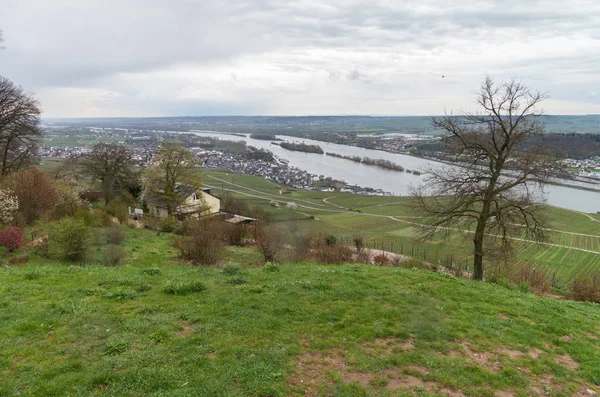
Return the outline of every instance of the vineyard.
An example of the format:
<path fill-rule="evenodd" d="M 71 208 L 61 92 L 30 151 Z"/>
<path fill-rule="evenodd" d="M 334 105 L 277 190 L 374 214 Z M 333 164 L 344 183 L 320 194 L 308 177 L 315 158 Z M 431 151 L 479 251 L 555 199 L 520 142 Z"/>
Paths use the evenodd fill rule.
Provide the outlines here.
<path fill-rule="evenodd" d="M 354 238 L 361 236 L 367 247 L 418 258 L 436 264 L 453 267 L 459 266 L 468 271 L 472 256 L 472 242 L 468 231 L 455 231 L 447 235 L 424 241 L 419 239 L 418 226 L 423 220 L 411 207 L 409 197 L 378 197 L 326 192 L 307 191 L 284 188 L 258 177 L 227 174 L 223 172 L 210 171 L 204 181 L 219 194 L 227 192 L 237 198 L 247 201 L 249 205 L 257 206 L 272 214 L 279 227 L 300 232 L 336 235 L 341 241 L 351 245 Z M 545 207 L 544 212 L 548 227 L 544 242 L 535 242 L 517 231 L 513 236 L 514 257 L 511 261 L 511 269 L 517 269 L 521 266 L 533 266 L 552 274 L 559 285 L 566 285 L 574 276 L 600 269 L 600 214 L 586 214 L 554 207 Z M 298 204 L 298 208 L 292 211 L 284 207 L 289 201 Z M 269 204 L 276 200 L 281 207 L 275 208 Z"/>

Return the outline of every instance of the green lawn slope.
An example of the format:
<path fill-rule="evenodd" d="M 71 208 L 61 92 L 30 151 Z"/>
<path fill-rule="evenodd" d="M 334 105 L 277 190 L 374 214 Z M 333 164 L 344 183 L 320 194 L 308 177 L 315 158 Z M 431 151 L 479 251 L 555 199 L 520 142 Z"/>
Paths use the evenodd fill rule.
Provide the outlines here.
<path fill-rule="evenodd" d="M 35 258 L 23 267 L 0 267 L 0 395 L 269 396 L 431 396 L 435 395 L 470 396 L 591 395 L 600 383 L 600 306 L 537 296 L 495 285 L 466 280 L 427 271 L 365 265 L 324 266 L 310 263 L 263 267 L 256 264 L 261 260 L 253 249 L 229 249 L 228 259 L 240 263 L 219 268 L 197 268 L 176 262 L 167 236 L 144 230 L 130 230 L 124 245 L 129 255 L 121 267 L 77 266 Z"/>

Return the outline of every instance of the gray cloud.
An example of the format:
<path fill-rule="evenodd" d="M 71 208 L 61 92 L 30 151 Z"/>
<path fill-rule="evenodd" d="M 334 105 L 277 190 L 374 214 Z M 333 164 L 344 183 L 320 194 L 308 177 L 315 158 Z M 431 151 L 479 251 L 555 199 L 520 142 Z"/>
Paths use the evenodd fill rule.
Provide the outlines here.
<path fill-rule="evenodd" d="M 0 28 L 4 30 L 6 49 L 0 53 L 0 73 L 38 93 L 48 116 L 112 115 L 227 114 L 369 113 L 434 114 L 449 108 L 470 106 L 475 85 L 488 73 L 500 79 L 518 77 L 553 95 L 549 111 L 560 113 L 560 105 L 569 102 L 569 111 L 588 113 L 597 105 L 600 88 L 600 5 L 596 1 L 574 0 L 567 6 L 556 0 L 524 2 L 515 0 L 485 1 L 411 0 L 407 1 L 369 0 L 300 0 L 291 2 L 274 0 L 95 0 L 75 2 L 70 0 L 0 0 Z"/>

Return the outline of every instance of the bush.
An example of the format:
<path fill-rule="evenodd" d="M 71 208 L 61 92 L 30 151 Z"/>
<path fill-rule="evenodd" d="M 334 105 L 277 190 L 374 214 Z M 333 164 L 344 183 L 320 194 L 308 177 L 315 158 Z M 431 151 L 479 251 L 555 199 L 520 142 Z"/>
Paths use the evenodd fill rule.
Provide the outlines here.
<path fill-rule="evenodd" d="M 196 220 L 192 225 L 188 235 L 176 238 L 174 242 L 174 247 L 180 251 L 180 258 L 191 261 L 195 264 L 206 265 L 215 265 L 222 258 L 224 245 L 223 240 L 222 225 L 221 221 L 209 219 L 210 220 Z"/>
<path fill-rule="evenodd" d="M 244 245 L 244 240 L 248 232 L 247 225 L 239 223 L 240 224 L 233 224 L 225 222 L 223 226 L 223 231 L 225 240 L 229 245 L 242 246 Z"/>
<path fill-rule="evenodd" d="M 22 233 L 20 228 L 14 226 L 10 226 L 0 231 L 0 246 L 5 247 L 9 252 L 13 252 L 16 248 L 17 249 L 21 247 L 23 238 Z"/>
<path fill-rule="evenodd" d="M 532 291 L 536 293 L 543 293 L 551 290 L 551 284 L 547 272 L 533 266 L 523 266 L 519 268 L 509 276 L 510 281 L 521 287 L 518 289 Z"/>
<path fill-rule="evenodd" d="M 340 264 L 348 262 L 352 259 L 353 251 L 350 247 L 341 244 L 331 245 L 325 244 L 321 244 L 314 249 L 315 258 L 319 263 L 328 264 Z"/>
<path fill-rule="evenodd" d="M 337 237 L 333 235 L 329 235 L 325 237 L 325 242 L 328 246 L 332 246 L 336 244 L 337 244 Z"/>
<path fill-rule="evenodd" d="M 18 199 L 18 216 L 20 221 L 28 225 L 33 223 L 51 210 L 55 206 L 59 199 L 59 193 L 57 188 L 53 182 L 49 179 L 43 171 L 38 168 L 33 167 L 15 173 L 10 175 L 3 181 L 3 185 L 7 186 L 14 192 Z"/>
<path fill-rule="evenodd" d="M 116 218 L 119 222 L 123 224 L 128 222 L 129 217 L 129 207 L 132 203 L 131 200 L 127 200 L 120 197 L 118 197 L 110 201 L 106 209 L 108 213 Z"/>
<path fill-rule="evenodd" d="M 158 268 L 145 268 L 147 269 L 142 269 L 141 273 L 144 275 L 153 276 L 159 275 L 161 274 L 161 270 Z"/>
<path fill-rule="evenodd" d="M 173 233 L 176 229 L 178 224 L 177 220 L 172 217 L 165 217 L 167 218 L 162 218 L 159 223 L 159 228 L 160 232 L 169 233 Z"/>
<path fill-rule="evenodd" d="M 70 185 L 66 183 L 57 183 L 58 193 L 58 200 L 51 214 L 54 219 L 58 219 L 69 216 L 73 216 L 78 210 L 85 207 L 85 203 L 80 198 L 81 191 L 78 187 Z"/>
<path fill-rule="evenodd" d="M 279 266 L 271 262 L 267 262 L 264 267 L 265 271 L 270 272 L 277 272 L 280 270 Z"/>
<path fill-rule="evenodd" d="M 85 258 L 86 244 L 89 233 L 88 227 L 80 220 L 72 218 L 65 218 L 57 223 L 51 231 L 50 241 L 58 245 L 57 247 L 61 257 L 69 261 L 79 261 Z"/>
<path fill-rule="evenodd" d="M 361 253 L 361 252 L 364 247 L 364 240 L 362 236 L 357 236 L 356 238 L 355 236 L 353 240 L 357 253 Z"/>
<path fill-rule="evenodd" d="M 84 208 L 80 208 L 75 212 L 74 217 L 83 221 L 86 226 L 92 226 L 96 223 L 96 219 L 94 215 L 90 210 Z"/>
<path fill-rule="evenodd" d="M 221 272 L 225 275 L 226 275 L 230 276 L 239 274 L 241 272 L 241 268 L 239 264 L 235 263 L 228 263 L 228 264 L 224 266 Z"/>
<path fill-rule="evenodd" d="M 281 248 L 281 231 L 273 227 L 265 226 L 262 224 L 256 224 L 255 229 L 256 243 L 259 251 L 264 255 L 265 262 L 274 262 L 276 261 Z"/>
<path fill-rule="evenodd" d="M 383 253 L 376 255 L 373 259 L 374 264 L 382 266 L 389 264 L 389 258 Z"/>
<path fill-rule="evenodd" d="M 206 290 L 206 286 L 202 283 L 197 281 L 188 283 L 176 283 L 169 281 L 163 290 L 164 293 L 174 295 L 187 295 L 193 293 L 198 293 Z"/>
<path fill-rule="evenodd" d="M 122 229 L 118 226 L 116 225 L 112 225 L 114 226 L 107 227 L 104 232 L 105 234 L 106 241 L 109 245 L 110 244 L 118 245 L 123 242 L 125 238 L 125 234 Z"/>
<path fill-rule="evenodd" d="M 293 257 L 294 261 L 299 262 L 305 261 L 311 257 L 313 249 L 313 243 L 315 239 L 312 234 L 303 234 L 294 239 L 293 248 Z"/>
<path fill-rule="evenodd" d="M 106 266 L 116 266 L 120 264 L 126 255 L 124 249 L 116 245 L 110 244 L 103 251 L 104 256 L 103 261 Z"/>
<path fill-rule="evenodd" d="M 579 276 L 573 280 L 570 287 L 571 293 L 573 299 L 579 301 L 587 301 L 591 302 L 600 303 L 600 273 L 594 273 L 583 276 Z"/>
<path fill-rule="evenodd" d="M 243 277 L 239 276 L 235 276 L 228 280 L 227 283 L 233 285 L 241 285 L 246 283 L 246 281 Z"/>

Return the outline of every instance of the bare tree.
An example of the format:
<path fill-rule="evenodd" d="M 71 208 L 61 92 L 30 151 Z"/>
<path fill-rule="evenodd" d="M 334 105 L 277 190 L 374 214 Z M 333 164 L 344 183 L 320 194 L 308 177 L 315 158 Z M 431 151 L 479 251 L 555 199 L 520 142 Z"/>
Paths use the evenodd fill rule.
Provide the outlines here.
<path fill-rule="evenodd" d="M 473 279 L 482 280 L 484 275 L 484 255 L 498 252 L 508 256 L 512 239 L 525 236 L 539 240 L 543 238 L 543 221 L 540 215 L 540 205 L 543 201 L 543 186 L 550 176 L 550 171 L 558 166 L 555 153 L 541 145 L 524 149 L 523 143 L 530 136 L 543 133 L 543 126 L 537 117 L 542 113 L 537 107 L 546 95 L 531 90 L 520 82 L 512 81 L 498 85 L 489 77 L 481 84 L 476 103 L 483 109 L 476 113 L 466 113 L 460 116 L 447 115 L 433 120 L 434 126 L 448 133 L 443 139 L 446 151 L 455 157 L 457 165 L 430 169 L 424 183 L 412 191 L 417 206 L 426 216 L 423 228 L 423 236 L 430 237 L 440 232 L 450 234 L 460 230 L 473 237 Z"/>
<path fill-rule="evenodd" d="M 101 186 L 104 199 L 106 204 L 129 184 L 133 176 L 132 166 L 134 165 L 131 151 L 125 146 L 114 143 L 97 143 L 92 149 L 83 159 L 81 163 L 84 172 L 91 177 L 92 182 L 99 182 Z"/>
<path fill-rule="evenodd" d="M 22 87 L 17 86 L 7 78 L 0 76 L 0 176 L 4 176 L 23 167 L 31 164 L 39 148 L 42 132 L 39 127 L 41 110 L 39 104 L 31 94 L 25 93 Z"/>

